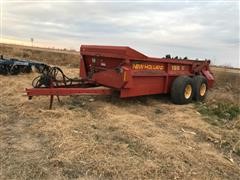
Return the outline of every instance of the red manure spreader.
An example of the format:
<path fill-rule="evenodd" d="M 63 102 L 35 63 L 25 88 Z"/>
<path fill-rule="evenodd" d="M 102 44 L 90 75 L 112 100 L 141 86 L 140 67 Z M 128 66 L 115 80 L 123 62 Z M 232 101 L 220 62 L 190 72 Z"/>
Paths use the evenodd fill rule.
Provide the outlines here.
<path fill-rule="evenodd" d="M 178 104 L 185 104 L 189 103 L 193 100 L 199 101 L 203 100 L 206 95 L 207 90 L 213 86 L 214 78 L 212 73 L 209 68 L 210 60 L 193 60 L 175 58 L 171 58 L 169 55 L 163 58 L 157 58 L 149 57 L 129 47 L 119 46 L 108 46 L 82 45 L 80 49 L 81 58 L 80 59 L 80 79 L 71 79 L 64 74 L 60 68 L 56 67 L 50 67 L 43 72 L 40 76 L 36 77 L 33 81 L 33 88 L 25 90 L 30 100 L 34 96 L 50 96 L 50 108 L 52 107 L 53 97 L 56 96 L 59 101 L 59 96 L 76 95 L 111 95 L 114 91 L 118 91 L 121 98 L 157 94 L 170 94 L 173 103 Z"/>

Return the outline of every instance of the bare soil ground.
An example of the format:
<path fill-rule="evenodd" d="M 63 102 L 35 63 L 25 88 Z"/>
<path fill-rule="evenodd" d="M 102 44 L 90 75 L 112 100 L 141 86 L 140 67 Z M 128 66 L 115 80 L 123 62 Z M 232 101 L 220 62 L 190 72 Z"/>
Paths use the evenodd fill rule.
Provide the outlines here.
<path fill-rule="evenodd" d="M 0 179 L 240 179 L 240 123 L 239 112 L 232 118 L 217 115 L 211 108 L 217 109 L 220 103 L 239 108 L 239 99 L 240 89 L 239 84 L 240 72 L 213 69 L 216 75 L 217 82 L 214 89 L 210 90 L 205 103 L 194 103 L 180 106 L 172 104 L 168 96 L 149 96 L 122 100 L 116 97 L 101 96 L 95 97 L 79 96 L 61 98 L 62 104 L 55 102 L 53 110 L 48 110 L 49 97 L 39 97 L 29 101 L 23 92 L 26 87 L 31 87 L 31 81 L 37 74 L 23 74 L 15 76 L 0 76 L 0 90 L 1 94 L 0 113 Z M 64 72 L 70 76 L 78 76 L 78 68 L 64 66 Z M 203 107 L 209 110 L 203 112 Z M 225 113 L 232 113 L 231 109 Z M 71 58 L 67 61 L 71 64 Z"/>

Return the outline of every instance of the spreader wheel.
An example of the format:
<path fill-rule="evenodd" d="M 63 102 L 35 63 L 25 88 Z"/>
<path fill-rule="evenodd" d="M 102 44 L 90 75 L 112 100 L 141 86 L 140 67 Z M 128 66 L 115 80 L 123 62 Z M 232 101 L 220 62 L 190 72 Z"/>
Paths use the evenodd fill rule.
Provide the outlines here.
<path fill-rule="evenodd" d="M 192 78 L 191 78 L 187 76 L 178 76 L 174 81 L 171 88 L 171 98 L 173 103 L 178 104 L 186 104 L 191 102 L 194 93 L 193 92 L 193 82 Z"/>
<path fill-rule="evenodd" d="M 202 101 L 205 97 L 206 96 L 208 87 L 206 78 L 205 77 L 201 75 L 196 75 L 198 76 L 193 77 L 193 81 L 194 93 L 194 97 L 193 95 L 194 100 L 198 101 Z"/>

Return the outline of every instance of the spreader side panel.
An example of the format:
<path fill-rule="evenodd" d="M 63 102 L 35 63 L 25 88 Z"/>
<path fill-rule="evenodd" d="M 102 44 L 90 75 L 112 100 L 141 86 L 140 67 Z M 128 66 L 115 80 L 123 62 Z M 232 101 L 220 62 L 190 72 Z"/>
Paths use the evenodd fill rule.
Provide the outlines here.
<path fill-rule="evenodd" d="M 158 94 L 163 93 L 165 92 L 166 76 L 158 77 L 159 76 L 145 77 L 136 76 L 138 77 L 133 77 L 132 86 L 131 88 L 125 88 L 121 89 L 121 97 L 130 97 L 143 95 Z"/>

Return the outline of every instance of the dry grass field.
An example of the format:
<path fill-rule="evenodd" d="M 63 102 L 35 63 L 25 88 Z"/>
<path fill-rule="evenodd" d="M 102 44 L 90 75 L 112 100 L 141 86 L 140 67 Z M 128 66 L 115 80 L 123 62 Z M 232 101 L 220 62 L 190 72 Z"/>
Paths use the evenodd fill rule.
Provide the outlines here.
<path fill-rule="evenodd" d="M 7 56 L 19 58 L 28 59 L 38 60 L 42 62 L 58 65 L 62 65 L 66 66 L 77 67 L 79 66 L 79 52 L 75 51 L 63 50 L 44 48 L 32 47 L 26 46 L 3 44 L 0 43 L 0 54 Z"/>
<path fill-rule="evenodd" d="M 61 104 L 55 102 L 52 110 L 48 109 L 49 97 L 40 97 L 28 100 L 24 93 L 24 89 L 31 86 L 31 81 L 37 74 L 33 73 L 14 76 L 0 76 L 1 101 L 0 106 L 0 179 L 139 179 L 240 179 L 240 103 L 239 99 L 240 89 L 239 83 L 240 79 L 240 70 L 229 70 L 213 68 L 216 78 L 216 85 L 208 94 L 206 101 L 202 103 L 194 103 L 180 106 L 172 104 L 168 96 L 156 95 L 123 100 L 116 97 L 100 96 L 96 97 L 80 96 L 61 98 Z M 78 76 L 78 69 L 77 60 L 72 59 L 79 57 L 75 53 L 53 52 L 49 51 L 45 52 L 37 50 L 33 52 L 35 58 L 53 64 L 60 65 L 66 74 L 72 77 Z M 24 51 L 28 48 L 13 47 L 7 50 L 2 46 L 1 52 L 6 52 L 10 55 L 17 57 L 16 52 Z M 55 61 L 50 59 L 56 55 Z M 73 63 L 73 67 L 68 65 Z M 63 66 L 66 62 L 67 66 Z"/>

